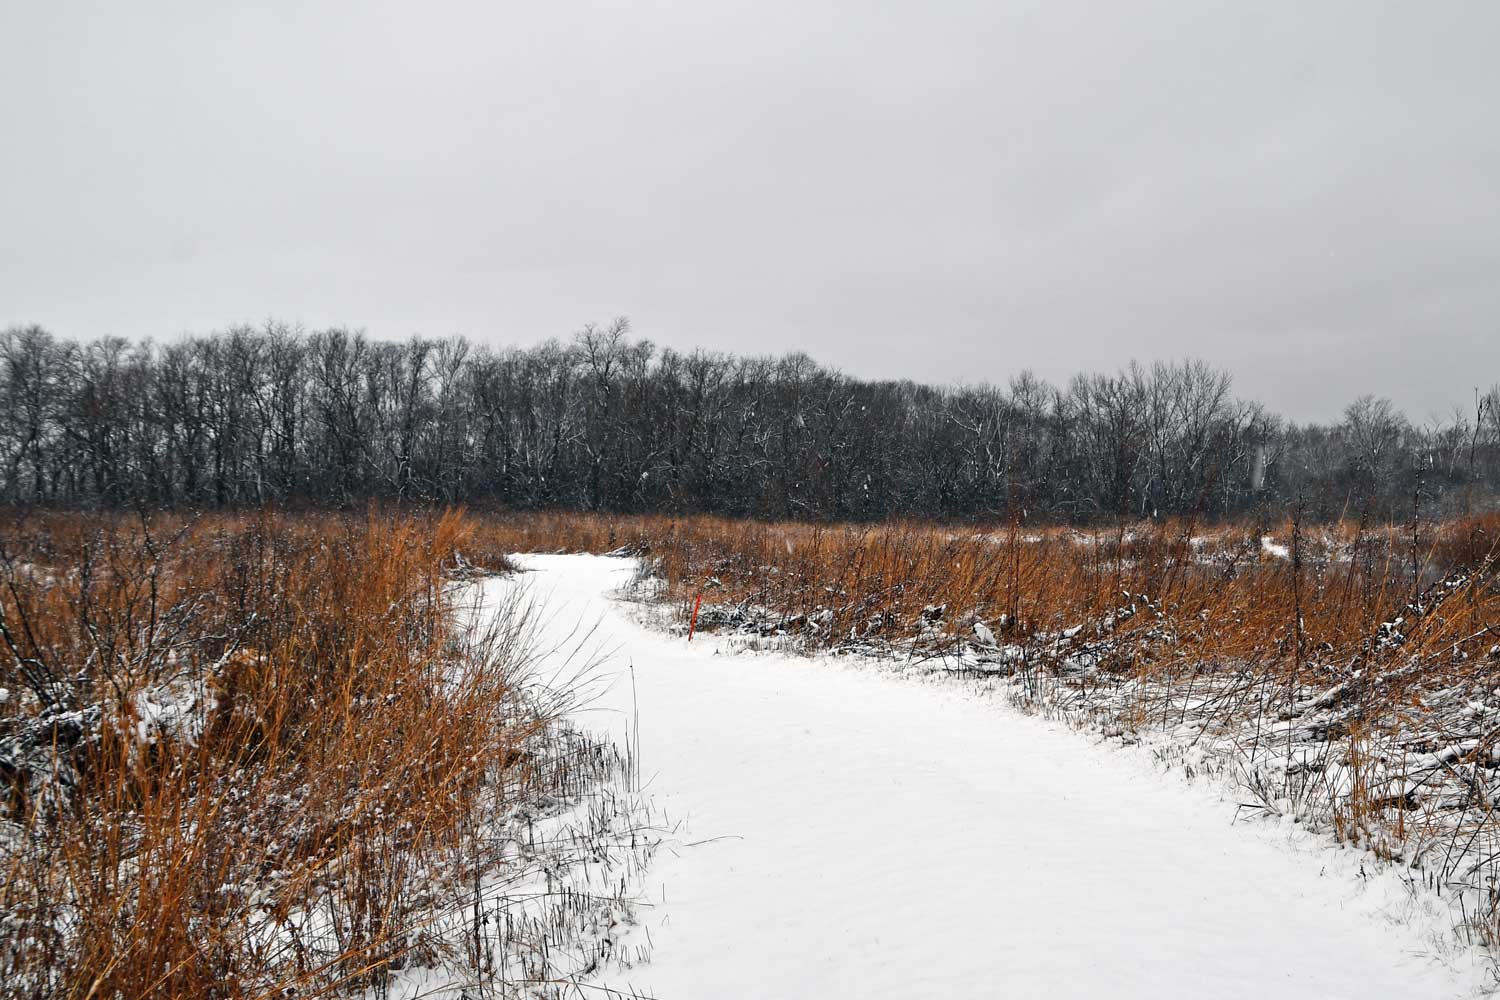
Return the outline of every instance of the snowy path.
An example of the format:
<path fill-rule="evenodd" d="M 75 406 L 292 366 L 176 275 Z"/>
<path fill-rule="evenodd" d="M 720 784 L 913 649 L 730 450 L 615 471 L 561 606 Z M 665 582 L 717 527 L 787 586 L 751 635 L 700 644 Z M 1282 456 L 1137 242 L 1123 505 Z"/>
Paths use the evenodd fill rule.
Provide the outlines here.
<path fill-rule="evenodd" d="M 549 627 L 561 636 L 585 620 L 616 653 L 610 671 L 633 663 L 645 776 L 658 804 L 689 823 L 683 841 L 719 840 L 660 854 L 647 878 L 654 963 L 614 976 L 607 985 L 675 1000 L 746 997 L 1129 997 L 1428 998 L 1469 994 L 1479 970 L 1455 971 L 1424 956 L 1416 934 L 1372 914 L 1380 888 L 1360 888 L 1352 853 L 1290 847 L 1274 828 L 1229 825 L 1230 811 L 1201 789 L 1155 773 L 1139 759 L 948 685 L 920 684 L 822 659 L 716 655 L 716 640 L 685 640 L 645 629 L 605 594 L 630 578 L 628 561 L 586 556 L 531 556 L 528 584 L 548 599 Z M 622 734 L 633 694 L 626 678 L 600 699 L 590 723 Z"/>

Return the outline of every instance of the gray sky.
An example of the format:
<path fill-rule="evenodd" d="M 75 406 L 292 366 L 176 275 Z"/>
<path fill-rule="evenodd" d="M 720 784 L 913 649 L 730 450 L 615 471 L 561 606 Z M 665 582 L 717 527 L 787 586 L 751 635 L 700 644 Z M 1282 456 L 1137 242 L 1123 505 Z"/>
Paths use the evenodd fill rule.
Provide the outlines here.
<path fill-rule="evenodd" d="M 1500 379 L 1500 3 L 1357 3 L 853 2 L 405 3 L 0 3 L 0 325 L 36 321 L 63 335 L 171 336 L 275 316 L 315 327 L 346 323 L 381 337 L 461 333 L 482 342 L 528 343 L 622 313 L 657 343 L 761 353 L 799 348 L 855 374 L 937 381 L 1002 381 L 1025 366 L 1052 380 L 1138 360 L 1194 355 L 1235 371 L 1238 391 L 1297 419 L 1329 418 L 1362 391 L 1389 395 L 1419 420 Z"/>

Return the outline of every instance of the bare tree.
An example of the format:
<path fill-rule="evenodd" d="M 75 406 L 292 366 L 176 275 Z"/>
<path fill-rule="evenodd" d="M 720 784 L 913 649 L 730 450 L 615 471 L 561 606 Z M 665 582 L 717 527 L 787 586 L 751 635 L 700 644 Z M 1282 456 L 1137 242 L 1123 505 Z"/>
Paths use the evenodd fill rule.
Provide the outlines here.
<path fill-rule="evenodd" d="M 1385 398 L 1360 397 L 1336 426 L 1294 426 L 1233 395 L 1230 375 L 1197 361 L 1130 366 L 1122 372 L 1079 375 L 1062 389 L 1023 372 L 1003 386 L 981 383 L 948 388 L 852 379 L 799 353 L 777 358 L 659 350 L 620 319 L 529 349 L 480 350 L 460 338 L 379 343 L 342 328 L 309 333 L 276 323 L 160 345 L 105 338 L 82 346 L 57 339 L 38 327 L 13 328 L 0 335 L 0 495 L 13 502 L 232 506 L 293 500 L 340 505 L 383 496 L 423 501 L 483 500 L 513 506 L 857 519 L 905 516 L 1078 520 L 1270 512 L 1300 496 L 1310 516 L 1332 516 L 1353 505 L 1364 514 L 1403 517 L 1415 492 L 1453 505 L 1492 498 L 1500 486 L 1500 387 L 1476 397 L 1474 413 L 1414 428 Z"/>

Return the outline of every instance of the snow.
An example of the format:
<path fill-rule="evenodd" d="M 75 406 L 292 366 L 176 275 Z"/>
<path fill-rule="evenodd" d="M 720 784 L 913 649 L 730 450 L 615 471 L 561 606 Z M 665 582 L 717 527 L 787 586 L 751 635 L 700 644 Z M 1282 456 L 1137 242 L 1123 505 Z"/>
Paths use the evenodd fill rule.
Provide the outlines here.
<path fill-rule="evenodd" d="M 152 745 L 164 738 L 181 739 L 194 746 L 201 735 L 208 716 L 218 705 L 204 680 L 178 676 L 137 691 L 133 698 L 135 719 L 134 736 L 139 744 Z"/>
<path fill-rule="evenodd" d="M 550 600 L 548 624 L 562 646 L 581 624 L 613 651 L 614 684 L 582 719 L 622 740 L 639 740 L 644 782 L 660 811 L 686 820 L 647 872 L 641 919 L 654 950 L 652 963 L 598 980 L 612 989 L 665 998 L 1002 996 L 1063 998 L 1181 996 L 1310 998 L 1471 996 L 1488 976 L 1486 964 L 1461 948 L 1434 953 L 1447 928 L 1445 908 L 1407 887 L 1366 853 L 1338 849 L 1284 820 L 1234 824 L 1234 804 L 1218 801 L 1211 789 L 1162 775 L 1146 759 L 977 695 L 958 682 L 922 683 L 832 658 L 725 654 L 728 646 L 701 632 L 693 642 L 638 624 L 631 605 L 606 596 L 630 580 L 634 563 L 604 556 L 524 556 L 528 585 Z"/>
<path fill-rule="evenodd" d="M 1266 535 L 1261 538 L 1261 545 L 1263 552 L 1276 559 L 1287 560 L 1291 558 L 1291 551 L 1289 546 L 1276 542 L 1272 536 Z"/>

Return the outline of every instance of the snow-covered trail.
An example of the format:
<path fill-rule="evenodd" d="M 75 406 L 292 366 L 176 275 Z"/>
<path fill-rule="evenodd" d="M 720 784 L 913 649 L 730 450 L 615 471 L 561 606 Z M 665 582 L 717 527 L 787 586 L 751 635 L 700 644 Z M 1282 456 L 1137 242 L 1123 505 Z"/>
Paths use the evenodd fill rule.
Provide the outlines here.
<path fill-rule="evenodd" d="M 630 579 L 631 562 L 600 556 L 527 556 L 528 585 L 548 601 L 548 628 L 557 637 L 597 622 L 595 638 L 616 651 L 608 669 L 621 677 L 585 718 L 620 735 L 638 702 L 644 777 L 659 806 L 688 824 L 680 839 L 701 844 L 660 853 L 648 876 L 644 917 L 654 945 L 654 962 L 608 978 L 607 986 L 674 1000 L 747 997 L 1130 997 L 1427 998 L 1470 994 L 1482 974 L 1428 958 L 1416 933 L 1373 914 L 1380 891 L 1351 876 L 1356 854 L 1291 846 L 1273 829 L 1230 825 L 1229 808 L 1132 756 L 950 685 L 921 684 L 826 659 L 719 655 L 717 640 L 700 635 L 693 643 L 645 628 L 606 594 Z"/>

